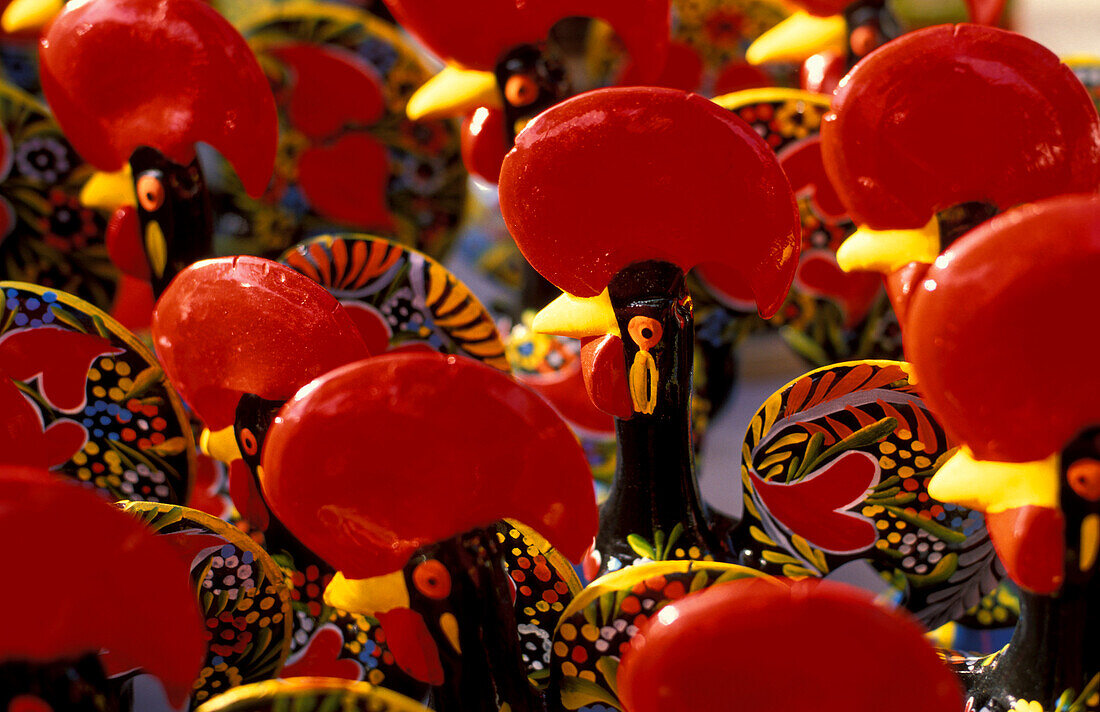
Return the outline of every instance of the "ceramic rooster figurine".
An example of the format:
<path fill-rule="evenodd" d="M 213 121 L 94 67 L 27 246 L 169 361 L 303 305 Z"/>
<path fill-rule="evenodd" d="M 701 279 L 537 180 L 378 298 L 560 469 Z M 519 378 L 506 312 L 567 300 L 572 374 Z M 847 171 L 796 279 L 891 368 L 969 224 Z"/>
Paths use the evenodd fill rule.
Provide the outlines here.
<path fill-rule="evenodd" d="M 269 85 L 245 40 L 218 13 L 199 0 L 96 0 L 68 5 L 52 22 L 40 41 L 41 76 L 46 99 L 75 150 L 100 170 L 116 173 L 93 178 L 85 189 L 85 204 L 119 210 L 109 226 L 108 244 L 114 258 L 133 279 L 124 284 L 121 300 L 141 299 L 151 313 L 151 299 L 141 280 L 151 283 L 156 296 L 182 267 L 211 254 L 212 222 L 208 191 L 194 151 L 200 141 L 215 147 L 235 168 L 247 191 L 254 196 L 264 192 L 275 162 L 277 116 Z"/>
<path fill-rule="evenodd" d="M 515 630 L 510 585 L 503 568 L 503 552 L 489 526 L 506 515 L 528 523 L 571 559 L 579 562 L 596 529 L 596 511 L 589 470 L 572 434 L 548 404 L 498 371 L 457 356 L 397 353 L 374 357 L 330 372 L 303 389 L 282 408 L 268 431 L 261 476 L 265 499 L 288 528 L 339 572 L 324 594 L 329 604 L 378 618 L 399 666 L 433 687 L 434 708 L 440 710 L 538 710 L 542 705 L 526 676 Z"/>
<path fill-rule="evenodd" d="M 463 132 L 463 156 L 470 171 L 495 184 L 502 160 L 523 125 L 541 111 L 579 91 L 561 58 L 547 51 L 548 34 L 556 23 L 570 17 L 598 18 L 610 24 L 628 50 L 638 82 L 654 81 L 663 67 L 669 36 L 669 0 L 612 0 L 556 2 L 552 0 L 486 0 L 444 5 L 428 0 L 386 0 L 399 23 L 448 64 L 409 100 L 407 111 L 411 118 L 468 116 Z"/>
<path fill-rule="evenodd" d="M 838 261 L 844 270 L 873 270 L 883 273 L 895 309 L 904 326 L 906 295 L 921 264 L 931 263 L 952 240 L 998 212 L 1024 202 L 1067 193 L 1096 191 L 1100 184 L 1100 120 L 1084 87 L 1053 53 L 1025 37 L 997 29 L 972 25 L 935 27 L 911 33 L 870 54 L 847 75 L 822 126 L 822 148 L 826 170 L 848 212 L 860 228 L 838 250 Z M 899 67 L 920 60 L 921 72 L 900 72 Z"/>
<path fill-rule="evenodd" d="M 805 90 L 830 94 L 837 88 L 840 80 L 855 63 L 878 47 L 902 34 L 903 24 L 896 15 L 891 3 L 877 0 L 794 0 L 797 11 L 756 39 L 746 52 L 746 59 L 752 66 L 775 62 L 800 62 L 800 85 Z M 972 21 L 984 25 L 996 25 L 1006 0 L 967 0 L 967 10 Z"/>
<path fill-rule="evenodd" d="M 756 710 L 779 708 L 793 712 L 860 712 L 886 708 L 900 712 L 961 712 L 960 686 L 923 636 L 921 628 L 903 614 L 880 609 L 866 593 L 843 585 L 812 581 L 744 579 L 716 585 L 671 602 L 641 625 L 626 649 L 616 675 L 623 712 L 692 712 L 705 709 Z M 899 670 L 911 684 L 899 689 Z"/>
<path fill-rule="evenodd" d="M 962 447 L 937 473 L 929 490 L 935 497 L 983 510 L 992 540 L 1011 577 L 1021 586 L 1021 621 L 1009 646 L 994 658 L 974 665 L 968 676 L 970 710 L 1096 710 L 1100 678 L 1100 649 L 1097 645 L 1097 565 L 1100 542 L 1100 386 L 1091 349 L 1079 342 L 1080 324 L 1099 307 L 1093 283 L 1100 265 L 1100 196 L 1063 196 L 1019 207 L 993 219 L 958 240 L 922 273 L 911 294 L 905 349 L 934 410 Z"/>
<path fill-rule="evenodd" d="M 188 568 L 169 544 L 153 535 L 142 523 L 104 502 L 98 495 L 38 468 L 0 466 L 0 530 L 4 561 L 26 577 L 22 586 L 4 586 L 0 601 L 13 615 L 0 642 L 0 705 L 7 710 L 36 710 L 49 709 L 106 712 L 120 708 L 119 689 L 107 678 L 139 667 L 154 673 L 162 682 L 172 706 L 178 708 L 188 698 L 202 662 L 205 632 L 188 579 Z"/>
<path fill-rule="evenodd" d="M 752 287 L 762 313 L 771 314 L 785 298 L 798 258 L 798 216 L 790 188 L 773 154 L 748 125 L 701 97 L 670 89 L 623 89 L 598 90 L 564 102 L 541 115 L 520 135 L 501 172 L 501 206 L 510 231 L 533 268 L 566 293 L 536 317 L 536 330 L 583 339 L 582 361 L 588 393 L 599 408 L 616 417 L 619 452 L 615 481 L 604 506 L 594 559 L 589 560 L 589 572 L 615 570 L 639 557 L 627 540 L 636 536 L 649 542 L 676 539 L 692 559 L 720 556 L 720 543 L 711 532 L 699 496 L 694 471 L 689 418 L 693 339 L 691 300 L 684 285 L 685 272 L 700 262 L 717 262 L 739 271 Z"/>

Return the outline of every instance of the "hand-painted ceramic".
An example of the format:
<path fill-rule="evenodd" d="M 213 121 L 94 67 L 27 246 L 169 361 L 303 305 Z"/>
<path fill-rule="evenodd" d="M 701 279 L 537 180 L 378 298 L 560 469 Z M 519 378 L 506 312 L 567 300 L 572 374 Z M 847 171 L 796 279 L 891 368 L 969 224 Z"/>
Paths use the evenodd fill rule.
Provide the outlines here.
<path fill-rule="evenodd" d="M 740 580 L 713 586 L 671 602 L 641 626 L 622 658 L 616 677 L 623 710 L 627 712 L 686 712 L 704 709 L 764 710 L 778 703 L 791 712 L 844 712 L 876 709 L 883 705 L 903 712 L 959 712 L 962 705 L 959 683 L 940 659 L 915 622 L 901 614 L 880 609 L 870 596 L 851 587 L 814 581 L 786 582 L 758 580 Z M 898 683 L 901 676 L 911 684 L 899 690 Z"/>
<path fill-rule="evenodd" d="M 829 97 L 793 89 L 773 88 L 734 93 L 714 99 L 717 104 L 731 110 L 755 129 L 774 150 L 797 198 L 802 228 L 802 242 L 799 263 L 788 299 L 768 324 L 778 329 L 790 347 L 815 367 L 857 358 L 898 358 L 901 354 L 900 331 L 877 274 L 844 273 L 837 264 L 836 249 L 855 229 L 823 168 L 819 127 L 829 108 Z M 707 309 L 711 293 L 718 304 L 738 314 L 735 318 L 754 321 L 755 303 L 747 286 L 731 291 L 738 281 L 725 274 L 727 290 L 718 290 L 706 281 L 710 270 L 702 269 L 697 273 L 705 289 L 694 293 L 699 331 L 707 332 L 709 319 L 722 319 Z M 744 333 L 748 328 L 733 327 L 734 333 Z"/>
<path fill-rule="evenodd" d="M 826 168 L 845 207 L 856 223 L 876 229 L 924 227 L 937 212 L 968 201 L 990 202 L 1002 210 L 1016 204 L 1068 192 L 1093 192 L 1100 183 L 1100 120 L 1083 86 L 1053 53 L 1027 38 L 994 28 L 960 25 L 935 27 L 911 33 L 874 52 L 852 70 L 833 100 L 832 111 L 823 121 L 822 147 Z M 921 72 L 899 72 L 898 68 L 919 61 Z"/>
<path fill-rule="evenodd" d="M 336 568 L 355 578 L 384 574 L 400 567 L 417 547 L 511 515 L 536 529 L 567 556 L 578 561 L 590 543 L 595 514 L 589 473 L 575 439 L 549 406 L 500 372 L 469 360 L 433 354 L 383 354 L 330 372 L 290 399 L 269 431 L 263 452 L 262 489 L 272 509 L 294 534 Z M 374 433 L 369 472 L 358 454 L 366 433 Z M 294 474 L 315 469 L 308 465 L 318 453 L 325 453 L 326 466 L 308 480 Z M 349 535 L 335 541 L 329 534 L 339 521 Z M 394 535 L 383 540 L 369 534 L 380 526 Z M 483 451 L 470 449 L 476 443 L 493 444 Z M 431 433 L 431 448 L 424 447 L 423 433 Z M 367 485 L 372 481 L 388 484 L 385 490 Z M 354 481 L 360 498 L 345 486 Z M 342 504 L 336 506 L 329 498 L 337 493 Z M 556 483 L 552 489 L 543 487 L 550 477 Z"/>
<path fill-rule="evenodd" d="M 176 554 L 189 565 L 192 588 L 204 617 L 208 638 L 205 660 L 191 692 L 192 705 L 198 705 L 222 691 L 239 685 L 273 678 L 278 674 L 288 653 L 291 633 L 289 593 L 282 572 L 264 550 L 240 530 L 213 516 L 190 508 L 147 502 L 123 502 L 121 507 L 170 544 Z M 157 700 L 143 697 L 144 686 L 135 686 L 129 698 L 134 712 L 155 709 Z"/>
<path fill-rule="evenodd" d="M 371 353 L 382 353 L 391 350 L 421 349 L 469 357 L 507 373 L 509 366 L 502 341 L 491 316 L 468 288 L 439 263 L 426 255 L 382 238 L 364 235 L 327 235 L 312 239 L 297 246 L 283 256 L 282 262 L 323 286 L 337 298 L 354 321 Z"/>
<path fill-rule="evenodd" d="M 270 399 L 287 399 L 305 384 L 333 368 L 369 355 L 351 318 L 322 287 L 285 266 L 261 258 L 239 257 L 201 261 L 180 273 L 158 302 L 153 321 L 153 339 L 166 373 L 189 404 L 212 430 L 232 425 L 240 396 L 246 392 Z"/>
<path fill-rule="evenodd" d="M 793 84 L 798 80 L 785 65 L 770 65 L 760 68 L 745 63 L 745 52 L 751 42 L 790 14 L 789 6 L 770 0 L 673 0 L 671 5 L 670 34 L 664 65 L 659 75 L 652 79 L 642 80 L 631 63 L 624 63 L 624 48 L 614 38 L 614 29 L 604 23 L 592 28 L 587 37 L 585 60 L 592 73 L 603 78 L 602 86 L 643 84 L 692 91 L 709 97 L 750 88 Z"/>
<path fill-rule="evenodd" d="M 752 569 L 717 562 L 675 561 L 642 564 L 603 576 L 589 584 L 563 612 L 554 635 L 551 689 L 555 697 L 548 706 L 549 711 L 622 709 L 616 678 L 622 652 L 641 627 L 664 607 L 690 593 L 729 581 L 744 579 L 771 580 L 768 576 Z"/>
<path fill-rule="evenodd" d="M 341 710 L 345 712 L 431 712 L 427 708 L 415 701 L 397 693 L 371 684 L 324 677 L 306 677 L 287 680 L 269 681 L 240 686 L 213 699 L 199 708 L 196 712 L 279 712 L 290 709 L 300 712 L 325 712 L 331 710 Z"/>
<path fill-rule="evenodd" d="M 929 498 L 928 481 L 953 447 L 913 382 L 908 366 L 902 362 L 867 361 L 840 364 L 815 370 L 785 386 L 767 400 L 754 417 L 746 434 L 742 467 L 745 515 L 731 539 L 744 564 L 789 577 L 826 577 L 870 588 L 906 607 L 930 629 L 960 617 L 996 586 L 1002 573 L 980 513 Z"/>
<path fill-rule="evenodd" d="M 45 106 L 30 96 L 5 84 L 0 84 L 0 245 L 0 274 L 4 279 L 29 282 L 71 293 L 101 308 L 109 307 L 118 273 L 109 260 L 104 242 L 106 222 L 99 214 L 82 206 L 79 201 L 80 192 L 93 170 L 76 154 Z"/>
<path fill-rule="evenodd" d="M 439 120 L 412 121 L 405 116 L 405 106 L 413 91 L 431 75 L 420 57 L 392 25 L 355 8 L 315 2 L 255 3 L 236 23 L 259 58 L 276 97 L 280 118 L 279 146 L 273 182 L 257 200 L 247 197 L 230 175 L 215 189 L 217 245 L 222 254 L 245 252 L 273 257 L 309 236 L 324 232 L 365 231 L 385 236 L 438 257 L 446 253 L 465 212 L 466 174 L 460 159 L 457 132 L 453 125 Z"/>
<path fill-rule="evenodd" d="M 55 290 L 17 282 L 0 282 L 4 300 L 0 320 L 0 367 L 6 376 L 0 383 L 0 396 L 7 404 L 4 409 L 9 424 L 3 458 L 7 461 L 53 469 L 99 490 L 110 499 L 137 499 L 173 503 L 186 502 L 194 472 L 194 442 L 190 423 L 179 400 L 152 353 L 135 336 L 104 313 L 84 301 Z"/>
<path fill-rule="evenodd" d="M 717 262 L 739 271 L 756 296 L 761 312 L 770 316 L 781 304 L 792 279 L 797 259 L 797 212 L 786 182 L 771 150 L 747 124 L 701 97 L 674 90 L 647 88 L 598 90 L 569 100 L 544 113 L 524 130 L 501 170 L 501 211 L 524 256 L 547 280 L 576 297 L 593 297 L 603 291 L 614 274 L 633 262 L 658 259 L 674 263 L 685 271 L 699 264 Z M 559 130 L 567 122 L 574 130 Z"/>
<path fill-rule="evenodd" d="M 13 613 L 6 621 L 0 658 L 0 699 L 6 709 L 117 709 L 118 691 L 105 679 L 141 667 L 160 678 L 173 709 L 185 704 L 201 664 L 205 646 L 203 622 L 187 583 L 187 569 L 171 546 L 85 488 L 38 468 L 5 466 L 0 469 L 0 533 L 3 561 L 21 577 L 0 589 L 0 606 Z"/>
<path fill-rule="evenodd" d="M 195 144 L 200 141 L 211 145 L 231 162 L 250 194 L 259 195 L 265 188 L 274 162 L 277 130 L 273 100 L 261 70 L 246 42 L 218 13 L 200 0 L 166 0 L 155 4 L 136 0 L 92 0 L 68 5 L 50 24 L 40 44 L 41 77 L 45 96 L 70 141 L 89 162 L 106 171 L 121 170 L 139 145 L 156 149 L 177 164 L 188 165 L 195 157 Z"/>
<path fill-rule="evenodd" d="M 515 612 L 521 650 L 530 680 L 544 688 L 549 681 L 551 657 L 551 641 L 560 617 L 565 609 L 582 590 L 581 582 L 567 559 L 537 532 L 516 521 L 502 521 L 496 525 L 496 534 L 502 550 L 508 575 L 515 587 Z"/>

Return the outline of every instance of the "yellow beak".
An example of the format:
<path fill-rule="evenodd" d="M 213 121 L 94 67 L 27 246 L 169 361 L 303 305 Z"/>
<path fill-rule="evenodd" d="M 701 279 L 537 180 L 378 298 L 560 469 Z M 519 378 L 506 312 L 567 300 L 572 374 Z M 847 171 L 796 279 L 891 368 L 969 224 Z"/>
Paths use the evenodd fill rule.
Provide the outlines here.
<path fill-rule="evenodd" d="M 212 431 L 208 429 L 203 430 L 199 439 L 200 450 L 205 454 L 224 463 L 229 464 L 242 458 L 237 442 L 233 426 L 230 426 L 217 431 Z"/>
<path fill-rule="evenodd" d="M 846 51 L 848 38 L 847 22 L 842 15 L 819 17 L 799 10 L 761 35 L 751 44 L 746 53 L 746 60 L 749 64 L 758 65 L 770 62 L 801 62 L 820 52 L 832 50 L 842 53 Z"/>
<path fill-rule="evenodd" d="M 430 79 L 413 94 L 406 107 L 407 116 L 412 120 L 447 118 L 465 115 L 479 107 L 502 108 L 502 101 L 495 75 L 489 72 L 463 69 L 453 65 L 449 65 Z"/>
<path fill-rule="evenodd" d="M 534 332 L 576 338 L 581 338 L 611 334 L 622 337 L 607 289 L 595 297 L 583 298 L 564 293 L 535 315 L 532 325 Z"/>
<path fill-rule="evenodd" d="M 943 465 L 929 483 L 928 491 L 930 496 L 941 501 L 953 503 L 990 514 L 1028 506 L 1035 506 L 1060 509 L 1060 459 L 1058 453 L 1040 461 L 1018 463 L 976 460 L 969 449 L 964 446 Z"/>
<path fill-rule="evenodd" d="M 10 33 L 43 29 L 64 7 L 64 0 L 14 0 L 8 6 L 0 19 L 0 26 L 5 32 Z"/>
<path fill-rule="evenodd" d="M 112 211 L 124 206 L 137 206 L 137 199 L 131 170 L 128 164 L 124 169 L 113 173 L 98 172 L 94 173 L 84 186 L 80 194 L 80 201 L 87 208 Z M 7 12 L 3 18 L 7 19 Z"/>
<path fill-rule="evenodd" d="M 861 227 L 846 239 L 837 252 L 838 265 L 846 272 L 866 270 L 889 274 L 913 262 L 932 264 L 938 256 L 940 249 L 940 233 L 938 219 L 934 216 L 922 229 L 878 230 Z"/>
<path fill-rule="evenodd" d="M 362 579 L 347 579 L 341 571 L 336 573 L 324 591 L 324 601 L 330 606 L 353 613 L 372 616 L 401 607 L 408 608 L 410 604 L 409 592 L 402 571 L 398 570 L 388 574 Z"/>

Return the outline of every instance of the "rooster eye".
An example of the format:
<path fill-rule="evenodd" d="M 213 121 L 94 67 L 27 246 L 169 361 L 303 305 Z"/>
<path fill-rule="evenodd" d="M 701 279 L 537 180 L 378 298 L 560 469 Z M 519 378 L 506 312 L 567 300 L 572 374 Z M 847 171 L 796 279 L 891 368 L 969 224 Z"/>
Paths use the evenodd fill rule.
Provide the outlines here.
<path fill-rule="evenodd" d="M 505 97 L 510 105 L 520 107 L 530 105 L 538 98 L 539 90 L 536 80 L 528 74 L 515 74 L 507 80 L 504 91 Z"/>
<path fill-rule="evenodd" d="M 1067 471 L 1067 479 L 1071 487 L 1078 495 L 1087 500 L 1093 502 L 1100 500 L 1100 461 L 1088 457 L 1077 461 L 1070 465 Z"/>
<path fill-rule="evenodd" d="M 157 172 L 146 172 L 139 177 L 136 184 L 136 193 L 141 207 L 148 212 L 156 211 L 164 204 L 165 192 L 160 176 Z"/>
<path fill-rule="evenodd" d="M 254 434 L 247 428 L 245 428 L 240 431 L 239 437 L 242 449 L 245 454 L 251 456 L 255 455 L 258 450 L 258 442 Z"/>
<path fill-rule="evenodd" d="M 642 349 L 648 349 L 653 347 L 661 338 L 663 334 L 663 328 L 659 321 L 652 318 L 643 316 L 634 316 L 628 324 L 628 332 L 635 343 Z"/>
<path fill-rule="evenodd" d="M 412 577 L 413 582 L 418 591 L 429 598 L 436 600 L 445 599 L 451 592 L 451 578 L 449 573 L 442 563 L 437 560 L 432 559 L 419 564 L 414 570 Z"/>

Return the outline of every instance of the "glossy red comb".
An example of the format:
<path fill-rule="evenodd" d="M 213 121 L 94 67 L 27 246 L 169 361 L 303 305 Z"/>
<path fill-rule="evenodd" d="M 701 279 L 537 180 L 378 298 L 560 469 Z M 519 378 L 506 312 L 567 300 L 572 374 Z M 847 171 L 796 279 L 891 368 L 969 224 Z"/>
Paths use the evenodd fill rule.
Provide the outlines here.
<path fill-rule="evenodd" d="M 175 707 L 186 700 L 200 671 L 206 652 L 205 631 L 189 576 L 189 562 L 183 562 L 168 543 L 157 538 L 136 519 L 112 507 L 94 493 L 41 469 L 0 466 L 0 538 L 5 564 L 16 568 L 27 585 L 0 587 L 0 606 L 19 615 L 9 616 L 0 645 L 0 660 L 47 661 L 73 658 L 109 649 L 113 672 L 141 667 L 162 680 Z"/>
<path fill-rule="evenodd" d="M 268 432 L 263 453 L 262 487 L 273 511 L 304 544 L 350 578 L 366 578 L 400 569 L 416 549 L 510 516 L 534 528 L 571 559 L 579 561 L 595 537 L 597 515 L 590 471 L 578 442 L 560 418 L 544 400 L 496 370 L 470 360 L 429 353 L 398 353 L 382 355 L 338 369 L 303 388 L 281 411 Z"/>
<path fill-rule="evenodd" d="M 506 223 L 527 260 L 553 284 L 578 297 L 599 295 L 617 271 L 636 261 L 661 260 L 675 263 L 686 271 L 697 264 L 713 263 L 737 270 L 750 284 L 762 314 L 770 317 L 784 300 L 798 262 L 800 229 L 796 200 L 772 150 L 750 126 L 730 112 L 697 95 L 671 89 L 621 88 L 594 91 L 566 101 L 537 116 L 517 138 L 516 145 L 506 158 L 500 176 L 500 204 Z"/>
<path fill-rule="evenodd" d="M 914 291 L 904 334 L 906 356 L 913 364 L 927 400 L 955 441 L 967 444 L 978 459 L 1016 462 L 1040 460 L 1060 450 L 1081 428 L 1100 422 L 1100 397 L 1095 334 L 1088 326 L 1100 308 L 1096 277 L 1100 272 L 1100 196 L 1063 196 L 1020 207 L 992 219 L 956 241 L 933 265 Z"/>
<path fill-rule="evenodd" d="M 93 0 L 68 4 L 40 40 L 40 70 L 43 89 L 51 109 L 78 153 L 101 170 L 121 170 L 137 146 L 154 147 L 176 163 L 187 164 L 195 157 L 195 142 L 209 143 L 234 165 L 247 191 L 254 196 L 263 192 L 273 171 L 277 138 L 277 115 L 269 84 L 244 38 L 212 8 L 198 0 Z"/>
<path fill-rule="evenodd" d="M 575 16 L 597 18 L 608 22 L 623 42 L 643 81 L 656 79 L 663 67 L 670 33 L 670 0 L 464 0 L 460 2 L 440 2 L 436 0 L 385 0 L 387 4 L 403 27 L 412 33 L 441 58 L 458 63 L 469 69 L 492 71 L 508 50 L 514 47 L 543 41 L 554 24 L 563 19 Z"/>
<path fill-rule="evenodd" d="M 973 25 L 944 25 L 906 34 L 866 56 L 842 81 L 821 130 L 826 169 L 854 221 L 875 229 L 923 227 L 938 211 L 963 202 L 990 202 L 1001 208 L 1064 193 L 1095 191 L 1100 184 L 1100 120 L 1082 83 L 1047 49 L 1021 35 L 993 28 Z"/>
<path fill-rule="evenodd" d="M 317 283 L 287 267 L 263 258 L 242 256 L 212 259 L 193 264 L 175 277 L 156 304 L 152 328 L 155 349 L 170 381 L 211 430 L 233 425 L 237 402 L 243 393 L 252 393 L 271 400 L 289 399 L 304 384 L 334 368 L 370 356 L 350 316 L 333 296 Z"/>
<path fill-rule="evenodd" d="M 848 6 L 853 4 L 854 0 L 793 0 L 792 4 L 801 8 L 810 14 L 825 17 L 843 13 Z"/>
<path fill-rule="evenodd" d="M 625 712 L 687 712 L 697 710 L 762 710 L 775 708 L 778 697 L 787 712 L 843 712 L 882 709 L 885 701 L 892 712 L 957 712 L 964 708 L 958 682 L 937 656 L 918 625 L 903 614 L 878 608 L 866 593 L 852 587 L 813 580 L 788 583 L 773 580 L 747 579 L 719 584 L 669 604 L 648 620 L 629 644 L 617 671 L 618 690 Z M 900 674 L 913 683 L 902 696 L 896 693 Z"/>

